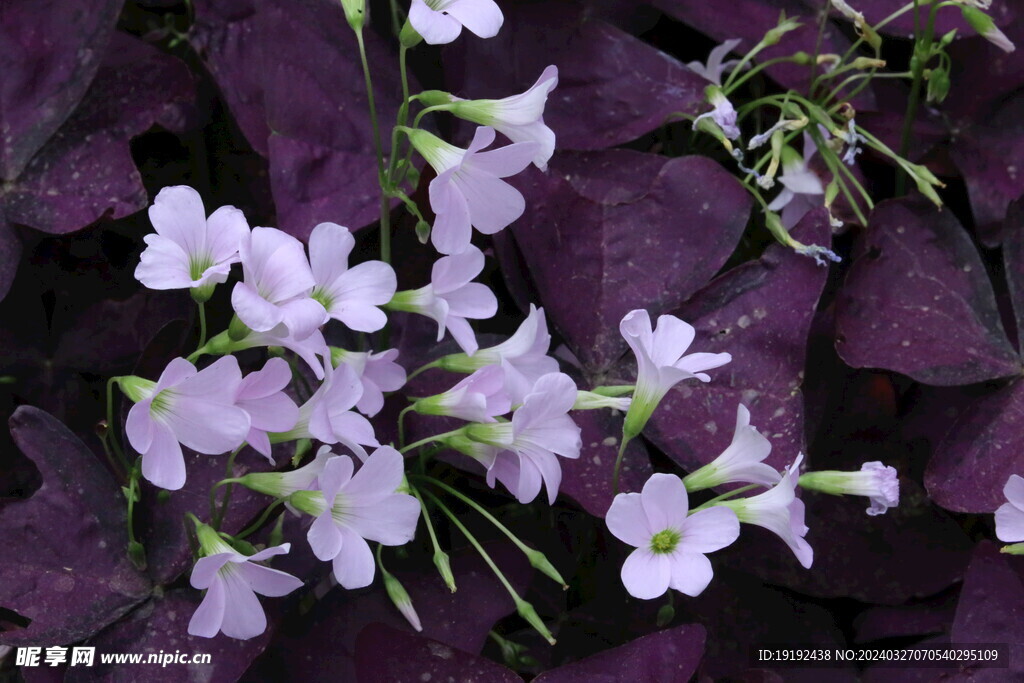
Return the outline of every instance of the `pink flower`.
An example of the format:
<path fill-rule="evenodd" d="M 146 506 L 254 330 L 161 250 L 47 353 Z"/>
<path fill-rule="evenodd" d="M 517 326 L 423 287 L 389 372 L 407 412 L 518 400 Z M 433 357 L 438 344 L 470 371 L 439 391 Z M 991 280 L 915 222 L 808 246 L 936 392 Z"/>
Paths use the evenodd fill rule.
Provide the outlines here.
<path fill-rule="evenodd" d="M 258 347 L 280 346 L 293 352 L 306 362 L 318 380 L 322 380 L 324 376 L 324 361 L 329 355 L 329 349 L 323 336 L 319 330 L 315 330 L 308 336 L 298 341 L 285 325 L 281 324 L 265 332 L 252 332 L 238 342 L 231 342 L 232 351 Z"/>
<path fill-rule="evenodd" d="M 219 632 L 236 639 L 250 639 L 264 632 L 267 624 L 265 614 L 255 594 L 271 597 L 283 596 L 302 586 L 303 582 L 290 574 L 254 563 L 274 556 L 289 553 L 290 543 L 271 547 L 250 556 L 243 555 L 221 540 L 214 530 L 204 524 L 198 531 L 204 555 L 196 564 L 192 572 L 190 582 L 194 588 L 208 590 L 190 621 L 188 631 L 190 635 L 212 638 Z"/>
<path fill-rule="evenodd" d="M 731 361 L 731 355 L 727 353 L 698 353 L 683 355 L 695 338 L 694 327 L 674 316 L 664 315 L 659 317 L 656 331 L 652 331 L 649 314 L 644 310 L 633 310 L 624 317 L 620 324 L 620 332 L 636 356 L 638 367 L 638 375 L 632 403 L 626 417 L 624 428 L 626 434 L 631 438 L 639 434 L 655 409 L 667 392 L 676 384 L 684 379 L 695 378 L 705 383 L 711 380 L 703 371 L 719 367 Z"/>
<path fill-rule="evenodd" d="M 335 367 L 344 364 L 351 368 L 362 383 L 362 394 L 355 407 L 366 416 L 373 417 L 384 407 L 384 392 L 396 391 L 405 385 L 407 375 L 405 369 L 394 361 L 400 353 L 396 348 L 377 353 L 353 352 L 332 346 L 331 350 L 332 360 Z"/>
<path fill-rule="evenodd" d="M 804 538 L 808 530 L 804 522 L 805 516 L 805 507 L 802 501 L 794 496 L 799 477 L 799 468 L 803 458 L 801 453 L 787 470 L 778 484 L 766 492 L 748 498 L 725 500 L 716 504 L 732 509 L 742 523 L 751 524 L 764 528 L 779 536 L 792 550 L 803 567 L 810 568 L 813 561 L 813 550 Z"/>
<path fill-rule="evenodd" d="M 362 384 L 351 368 L 343 364 L 336 371 L 328 361 L 325 365 L 325 376 L 321 385 L 305 404 L 299 408 L 299 418 L 295 427 L 286 433 L 276 436 L 279 441 L 303 438 L 313 438 L 327 444 L 341 443 L 365 461 L 367 455 L 363 446 L 379 446 L 372 426 L 366 418 L 352 410 L 362 396 Z"/>
<path fill-rule="evenodd" d="M 705 93 L 713 108 L 710 112 L 703 113 L 694 120 L 692 124 L 695 130 L 700 121 L 710 117 L 728 139 L 734 140 L 740 137 L 741 132 L 736 124 L 737 114 L 733 106 L 720 87 L 713 85 L 706 87 Z"/>
<path fill-rule="evenodd" d="M 318 488 L 317 480 L 329 460 L 338 456 L 331 451 L 331 446 L 320 446 L 314 459 L 303 466 L 294 470 L 286 472 L 251 472 L 240 478 L 239 483 L 255 491 L 279 498 L 287 498 L 293 493 L 300 490 L 314 490 Z"/>
<path fill-rule="evenodd" d="M 260 371 L 254 372 L 244 377 L 238 387 L 235 401 L 237 406 L 241 408 L 250 416 L 250 428 L 246 442 L 273 463 L 270 442 L 266 432 L 284 432 L 295 426 L 298 420 L 299 410 L 293 400 L 282 391 L 291 382 L 292 374 L 288 362 L 281 358 L 270 358 Z"/>
<path fill-rule="evenodd" d="M 1013 473 L 1008 479 L 1003 490 L 1004 495 L 1008 502 L 999 507 L 995 513 L 996 535 L 1000 540 L 1010 543 L 1024 541 L 1024 478 Z"/>
<path fill-rule="evenodd" d="M 459 35 L 463 27 L 482 38 L 494 37 L 502 27 L 503 15 L 497 4 L 492 0 L 412 0 L 408 17 L 409 22 L 429 45 L 444 44 L 454 41 Z"/>
<path fill-rule="evenodd" d="M 630 594 L 641 599 L 651 599 L 661 596 L 669 587 L 691 596 L 699 595 L 713 579 L 713 569 L 705 554 L 728 546 L 739 537 L 739 522 L 735 513 L 725 507 L 711 507 L 688 516 L 688 501 L 686 488 L 678 476 L 659 473 L 651 476 L 640 493 L 617 494 L 605 518 L 610 532 L 624 542 L 636 548 L 624 562 L 621 573 L 623 583 Z"/>
<path fill-rule="evenodd" d="M 825 188 L 820 178 L 810 167 L 808 162 L 817 150 L 810 137 L 804 134 L 804 152 L 802 157 L 789 147 L 783 148 L 783 172 L 779 179 L 784 188 L 767 207 L 772 211 L 781 211 L 780 218 L 784 227 L 789 230 L 793 229 L 808 212 L 819 206 L 823 206 Z"/>
<path fill-rule="evenodd" d="M 352 330 L 364 332 L 374 332 L 383 328 L 388 320 L 379 307 L 389 302 L 396 291 L 396 276 L 390 265 L 381 261 L 370 261 L 348 268 L 348 259 L 356 242 L 347 228 L 333 223 L 321 223 L 314 228 L 309 238 L 309 255 L 312 274 L 316 283 L 312 292 L 312 298 L 322 304 L 330 317 L 340 321 Z"/>
<path fill-rule="evenodd" d="M 168 364 L 155 384 L 145 381 L 137 382 L 134 391 L 127 388 L 123 377 L 120 385 L 135 403 L 130 410 L 126 423 L 126 433 L 131 446 L 142 455 L 142 475 L 155 485 L 170 490 L 180 489 L 185 483 L 186 473 L 181 444 L 203 454 L 218 454 L 232 450 L 243 443 L 250 429 L 250 416 L 234 403 L 242 377 L 236 358 L 226 355 L 201 371 L 184 358 L 174 359 Z"/>
<path fill-rule="evenodd" d="M 551 373 L 540 378 L 515 412 L 510 422 L 467 425 L 466 434 L 473 440 L 495 448 L 495 458 L 488 468 L 487 481 L 492 488 L 496 480 L 501 482 L 524 504 L 532 501 L 539 494 L 542 483 L 547 488 L 549 503 L 554 504 L 561 479 L 561 470 L 557 455 L 573 459 L 578 458 L 582 444 L 579 428 L 568 414 L 576 400 L 577 390 L 571 378 L 561 373 Z"/>
<path fill-rule="evenodd" d="M 430 205 L 436 216 L 431 235 L 432 244 L 442 254 L 457 254 L 469 248 L 473 227 L 485 234 L 496 234 L 521 216 L 525 208 L 525 201 L 519 191 L 501 179 L 520 173 L 537 156 L 539 145 L 533 142 L 517 142 L 501 148 L 485 152 L 480 151 L 494 142 L 495 130 L 489 127 L 478 127 L 468 150 L 453 146 L 424 130 L 407 130 L 410 142 L 439 175 L 429 185 Z"/>
<path fill-rule="evenodd" d="M 398 292 L 387 306 L 393 310 L 417 313 L 431 318 L 438 323 L 437 342 L 442 340 L 446 328 L 465 353 L 473 354 L 478 348 L 474 333 L 467 319 L 484 319 L 492 317 L 497 312 L 497 298 L 485 284 L 471 282 L 484 268 L 484 255 L 475 247 L 471 246 L 461 253 L 441 258 L 433 265 L 430 284 L 416 290 Z"/>
<path fill-rule="evenodd" d="M 413 496 L 396 492 L 404 478 L 404 459 L 395 449 L 385 446 L 376 450 L 353 476 L 354 464 L 349 456 L 330 458 L 319 477 L 321 492 L 298 492 L 292 495 L 291 502 L 297 509 L 316 517 L 307 535 L 312 550 L 319 559 L 333 562 L 334 576 L 343 587 L 351 589 L 369 586 L 376 570 L 373 556 L 366 539 L 390 546 L 404 544 L 413 539 L 421 507 Z"/>
<path fill-rule="evenodd" d="M 558 68 L 552 65 L 545 68 L 536 83 L 523 93 L 500 99 L 466 100 L 453 96 L 451 112 L 455 115 L 484 126 L 490 126 L 514 142 L 531 142 L 537 145 L 533 162 L 540 170 L 546 170 L 547 164 L 555 149 L 555 133 L 543 123 L 543 113 L 549 93 L 558 85 Z"/>
<path fill-rule="evenodd" d="M 779 472 L 762 461 L 771 453 L 771 443 L 750 424 L 750 412 L 744 405 L 738 404 L 737 417 L 734 435 L 730 444 L 715 460 L 686 476 L 683 481 L 690 492 L 714 487 L 733 482 L 753 483 L 771 486 L 780 480 Z"/>
<path fill-rule="evenodd" d="M 722 77 L 725 70 L 733 68 L 739 64 L 739 60 L 722 61 L 724 57 L 741 43 L 741 39 L 730 39 L 717 46 L 710 51 L 706 64 L 696 61 L 692 61 L 685 64 L 688 68 L 712 83 L 716 85 L 722 85 Z"/>
<path fill-rule="evenodd" d="M 511 402 L 505 390 L 504 370 L 498 366 L 486 366 L 460 381 L 453 387 L 447 391 L 437 395 L 419 399 L 413 403 L 413 409 L 422 414 L 454 417 L 460 419 L 473 422 L 495 422 L 495 416 L 503 415 L 511 409 Z"/>
<path fill-rule="evenodd" d="M 232 305 L 240 320 L 249 328 L 258 332 L 267 332 L 282 324 L 297 341 L 302 341 L 328 320 L 328 314 L 322 305 L 308 296 L 316 283 L 302 245 L 297 239 L 277 229 L 257 227 L 253 229 L 249 239 L 242 242 L 240 249 L 244 281 L 236 284 L 232 294 Z"/>
<path fill-rule="evenodd" d="M 220 207 L 207 219 L 201 196 L 193 189 L 186 186 L 164 187 L 158 194 L 149 210 L 149 217 L 157 233 L 144 236 L 146 246 L 134 276 L 148 288 L 162 290 L 167 289 L 190 288 L 198 291 L 200 300 L 208 299 L 215 284 L 225 282 L 232 264 L 239 261 L 239 246 L 249 235 L 249 226 L 241 211 L 231 206 Z"/>

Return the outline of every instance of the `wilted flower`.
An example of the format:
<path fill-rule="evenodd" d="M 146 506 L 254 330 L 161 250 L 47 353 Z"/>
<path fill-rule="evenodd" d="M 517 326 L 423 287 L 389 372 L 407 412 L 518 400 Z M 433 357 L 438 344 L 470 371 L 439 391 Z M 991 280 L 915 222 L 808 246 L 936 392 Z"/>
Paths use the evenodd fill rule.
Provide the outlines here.
<path fill-rule="evenodd" d="M 808 162 L 816 149 L 809 136 L 804 136 L 804 152 L 802 157 L 790 147 L 784 147 L 782 152 L 783 166 L 783 173 L 778 179 L 784 187 L 768 206 L 769 211 L 781 211 L 780 218 L 783 226 L 788 230 L 793 229 L 809 211 L 823 204 L 825 189 L 820 177 L 809 167 Z"/>
<path fill-rule="evenodd" d="M 243 377 L 234 356 L 225 356 L 199 372 L 187 359 L 177 358 L 169 363 L 155 383 L 135 377 L 119 377 L 119 384 L 129 399 L 135 402 L 128 414 L 125 431 L 131 446 L 142 455 L 142 475 L 154 485 L 171 490 L 181 489 L 187 479 L 181 444 L 203 454 L 218 454 L 232 450 L 244 442 L 250 429 L 250 418 L 247 412 L 234 403 Z"/>
<path fill-rule="evenodd" d="M 688 475 L 683 480 L 688 491 L 695 491 L 710 488 L 733 482 L 754 483 L 769 486 L 779 481 L 781 476 L 775 469 L 762 462 L 771 453 L 771 443 L 750 424 L 750 411 L 740 403 L 737 408 L 737 419 L 733 438 L 730 444 L 716 459 Z"/>
<path fill-rule="evenodd" d="M 232 305 L 239 319 L 252 331 L 269 332 L 282 323 L 297 341 L 303 340 L 329 319 L 323 305 L 308 296 L 316 283 L 310 268 L 303 246 L 297 239 L 277 229 L 258 227 L 253 229 L 248 240 L 242 242 L 240 250 L 244 281 L 236 284 L 232 292 Z"/>
<path fill-rule="evenodd" d="M 521 216 L 525 208 L 525 201 L 519 191 L 501 179 L 521 172 L 538 154 L 539 144 L 532 142 L 518 142 L 490 151 L 480 151 L 494 142 L 495 130 L 489 127 L 478 127 L 469 148 L 461 149 L 424 130 L 404 129 L 411 143 L 438 174 L 429 185 L 430 205 L 436 216 L 431 235 L 433 246 L 442 254 L 457 254 L 469 248 L 473 227 L 485 234 L 496 234 Z"/>
<path fill-rule="evenodd" d="M 249 226 L 241 211 L 231 206 L 221 207 L 207 218 L 201 197 L 193 188 L 185 186 L 164 187 L 157 195 L 148 213 L 156 233 L 144 236 L 147 247 L 142 253 L 134 276 L 146 287 L 157 290 L 191 288 L 196 299 L 200 301 L 208 300 L 215 285 L 226 281 L 232 264 L 239 261 L 239 246 L 249 235 Z"/>
<path fill-rule="evenodd" d="M 299 411 L 295 403 L 283 390 L 291 382 L 292 374 L 288 362 L 281 358 L 270 358 L 260 371 L 251 373 L 243 378 L 238 386 L 236 397 L 236 405 L 244 410 L 250 417 L 250 428 L 246 440 L 253 448 L 273 462 L 270 442 L 266 432 L 283 432 L 294 427 L 298 419 Z"/>
<path fill-rule="evenodd" d="M 197 532 L 204 557 L 199 559 L 192 572 L 190 582 L 194 588 L 208 590 L 190 621 L 188 631 L 191 635 L 210 638 L 221 632 L 232 638 L 249 639 L 263 633 L 267 625 L 265 613 L 255 594 L 271 597 L 283 596 L 302 586 L 303 582 L 290 574 L 254 563 L 274 556 L 289 553 L 290 543 L 267 548 L 250 556 L 239 553 L 221 539 L 216 531 L 206 525 L 198 525 Z"/>
<path fill-rule="evenodd" d="M 707 87 L 705 91 L 707 99 L 713 107 L 711 111 L 700 115 L 693 122 L 694 129 L 703 119 L 710 118 L 720 128 L 726 137 L 731 140 L 738 139 L 741 133 L 736 124 L 737 113 L 731 103 L 722 91 L 720 87 L 712 85 Z"/>
<path fill-rule="evenodd" d="M 736 514 L 724 507 L 710 507 L 688 516 L 688 501 L 686 488 L 676 475 L 657 473 L 650 477 L 640 493 L 617 494 L 606 516 L 607 528 L 620 540 L 636 548 L 624 562 L 621 572 L 622 580 L 629 594 L 641 599 L 654 599 L 670 588 L 691 596 L 699 595 L 713 579 L 713 569 L 705 554 L 728 546 L 738 538 L 740 528 Z"/>
<path fill-rule="evenodd" d="M 824 471 L 809 472 L 799 477 L 799 485 L 804 488 L 834 495 L 852 495 L 868 497 L 871 505 L 866 511 L 869 516 L 884 514 L 889 508 L 899 506 L 899 481 L 896 469 L 876 461 L 863 463 L 860 472 Z"/>
<path fill-rule="evenodd" d="M 492 0 L 412 0 L 408 17 L 409 22 L 428 44 L 445 44 L 453 41 L 460 35 L 463 26 L 481 38 L 490 38 L 497 34 L 503 24 L 503 15 L 497 4 Z"/>
<path fill-rule="evenodd" d="M 683 356 L 695 337 L 694 327 L 674 316 L 664 315 L 659 317 L 656 331 L 652 331 L 650 317 L 646 310 L 638 309 L 627 313 L 620 324 L 620 331 L 637 358 L 638 374 L 633 400 L 625 419 L 624 432 L 630 439 L 639 434 L 655 409 L 667 392 L 677 383 L 688 378 L 696 378 L 704 382 L 710 381 L 710 377 L 702 371 L 719 367 L 731 361 L 731 355 L 727 353 L 697 353 Z"/>
<path fill-rule="evenodd" d="M 309 239 L 309 258 L 315 285 L 310 296 L 322 305 L 330 317 L 340 321 L 352 330 L 363 332 L 374 332 L 383 328 L 388 320 L 380 307 L 389 302 L 396 291 L 396 277 L 391 265 L 381 261 L 370 261 L 348 268 L 348 260 L 356 241 L 347 228 L 333 223 L 321 223 L 314 228 Z"/>
<path fill-rule="evenodd" d="M 415 290 L 397 292 L 388 306 L 390 310 L 413 312 L 430 317 L 438 323 L 437 342 L 442 339 L 447 328 L 464 352 L 473 354 L 478 347 L 474 333 L 467 319 L 484 319 L 492 317 L 497 310 L 497 298 L 485 284 L 471 282 L 484 268 L 484 257 L 481 251 L 475 247 L 470 246 L 463 252 L 441 258 L 433 264 L 430 284 Z"/>
<path fill-rule="evenodd" d="M 366 539 L 390 546 L 405 544 L 413 538 L 420 511 L 419 502 L 411 495 L 396 492 L 404 478 L 404 460 L 395 449 L 385 446 L 376 450 L 353 476 L 354 462 L 347 455 L 330 459 L 319 476 L 320 491 L 298 491 L 290 499 L 294 507 L 316 518 L 309 530 L 307 538 L 314 553 L 320 560 L 333 561 L 334 576 L 343 587 L 351 589 L 365 587 L 372 582 L 375 571 L 374 558 Z"/>

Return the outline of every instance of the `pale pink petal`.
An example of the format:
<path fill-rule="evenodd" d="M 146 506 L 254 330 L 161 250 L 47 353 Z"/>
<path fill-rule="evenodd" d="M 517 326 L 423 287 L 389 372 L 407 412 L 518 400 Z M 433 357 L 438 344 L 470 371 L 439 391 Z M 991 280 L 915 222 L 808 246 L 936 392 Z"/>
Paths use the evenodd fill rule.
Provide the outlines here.
<path fill-rule="evenodd" d="M 480 38 L 490 38 L 496 36 L 501 27 L 503 22 L 502 12 L 494 0 L 456 0 L 445 7 L 447 13 Z"/>
<path fill-rule="evenodd" d="M 736 514 L 729 508 L 718 506 L 714 506 L 695 513 L 685 519 L 680 527 L 675 527 L 682 532 L 681 548 L 686 552 L 701 553 L 709 553 L 728 546 L 738 538 L 740 531 L 740 525 Z"/>
<path fill-rule="evenodd" d="M 1017 507 L 1012 503 L 1005 503 L 997 509 L 995 513 L 996 535 L 999 540 L 1009 543 L 1024 541 L 1024 511 Z"/>
<path fill-rule="evenodd" d="M 664 555 L 656 555 L 646 548 L 641 547 L 633 551 L 627 558 L 621 570 L 621 577 L 626 590 L 633 596 L 640 599 L 652 599 L 663 595 L 668 589 L 671 577 L 671 570 L 669 558 Z"/>
<path fill-rule="evenodd" d="M 557 457 L 551 451 L 536 449 L 528 449 L 523 452 L 539 471 L 548 494 L 549 505 L 555 505 L 562 476 L 562 471 Z"/>
<path fill-rule="evenodd" d="M 309 238 L 309 261 L 314 278 L 319 286 L 325 287 L 331 284 L 347 270 L 349 258 L 355 244 L 355 239 L 347 228 L 330 222 L 318 224 L 312 231 Z"/>
<path fill-rule="evenodd" d="M 519 218 L 525 210 L 525 201 L 521 193 L 503 180 L 480 171 L 472 172 L 465 167 L 455 174 L 452 181 L 467 203 L 472 226 L 485 234 L 493 234 L 501 230 Z M 527 164 L 532 158 L 535 150 L 530 146 Z"/>
<path fill-rule="evenodd" d="M 280 304 L 279 308 L 282 315 L 282 321 L 296 341 L 302 341 L 308 337 L 329 319 L 327 312 L 321 304 L 313 299 L 308 298 L 299 298 Z"/>
<path fill-rule="evenodd" d="M 201 197 L 193 188 L 186 186 L 173 186 L 164 188 L 158 193 L 148 211 L 149 216 L 154 228 L 158 234 L 171 240 L 180 246 L 187 254 L 192 255 L 200 253 L 206 249 L 206 214 Z"/>
<path fill-rule="evenodd" d="M 330 414 L 330 421 L 333 433 L 338 440 L 352 442 L 366 446 L 378 446 L 379 444 L 375 436 L 372 424 L 363 416 L 351 411 L 344 411 Z"/>
<path fill-rule="evenodd" d="M 398 451 L 389 446 L 382 446 L 372 453 L 363 465 L 344 488 L 345 502 L 360 506 L 371 505 L 391 495 L 401 483 L 404 475 L 404 458 Z"/>
<path fill-rule="evenodd" d="M 331 511 L 327 510 L 316 518 L 307 532 L 307 539 L 315 556 L 322 561 L 329 561 L 334 559 L 341 550 L 343 541 L 342 533 L 332 518 Z"/>
<path fill-rule="evenodd" d="M 163 370 L 153 390 L 154 395 L 163 389 L 180 385 L 183 381 L 196 375 L 197 371 L 196 367 L 186 359 L 178 357 L 172 360 Z"/>
<path fill-rule="evenodd" d="M 473 355 L 479 347 L 472 328 L 468 322 L 462 318 L 449 316 L 446 321 L 446 327 L 460 347 L 466 354 Z"/>
<path fill-rule="evenodd" d="M 426 43 L 433 45 L 450 43 L 458 37 L 462 29 L 462 24 L 453 17 L 441 12 L 433 10 L 422 0 L 412 0 L 409 11 L 408 20 L 416 30 L 423 38 Z"/>
<path fill-rule="evenodd" d="M 247 400 L 264 398 L 284 390 L 292 379 L 291 369 L 287 361 L 282 358 L 275 357 L 268 360 L 261 370 L 245 375 L 240 384 L 236 396 L 237 400 Z"/>
<path fill-rule="evenodd" d="M 649 521 L 651 530 L 656 533 L 666 529 L 681 530 L 686 520 L 688 509 L 688 499 L 685 486 L 680 478 L 676 475 L 661 473 L 657 473 L 652 475 L 644 485 L 641 494 L 641 501 Z"/>
<path fill-rule="evenodd" d="M 654 532 L 651 528 L 650 523 L 644 510 L 639 493 L 626 493 L 616 495 L 605 517 L 605 521 L 612 534 L 622 541 L 635 547 L 648 547 Z"/>
<path fill-rule="evenodd" d="M 1024 477 L 1014 474 L 1009 477 L 1003 489 L 1004 497 L 1010 502 L 1024 510 Z"/>
<path fill-rule="evenodd" d="M 338 456 L 329 459 L 318 476 L 319 485 L 326 502 L 329 507 L 333 505 L 337 494 L 342 488 L 351 481 L 354 469 L 354 462 L 347 456 Z"/>
<path fill-rule="evenodd" d="M 493 317 L 497 311 L 498 305 L 496 297 L 490 288 L 482 283 L 471 282 L 459 288 L 442 295 L 449 307 L 449 314 L 462 318 L 481 319 L 487 319 Z"/>
<path fill-rule="evenodd" d="M 668 315 L 661 315 L 658 319 L 656 328 L 652 336 L 651 358 L 653 363 L 659 366 L 674 365 L 692 343 L 695 337 L 695 329 L 687 323 L 674 316 Z"/>
<path fill-rule="evenodd" d="M 501 125 L 495 124 L 496 129 L 515 143 L 531 143 L 535 145 L 532 161 L 536 167 L 543 171 L 547 169 L 547 164 L 554 152 L 556 144 L 556 134 L 541 120 L 522 125 Z"/>
<path fill-rule="evenodd" d="M 529 141 L 515 143 L 493 150 L 476 154 L 467 160 L 463 165 L 463 170 L 471 172 L 475 177 L 483 174 L 497 178 L 504 178 L 517 174 L 525 169 L 532 161 L 538 152 L 538 143 Z"/>
<path fill-rule="evenodd" d="M 541 489 L 543 481 L 542 475 L 538 467 L 531 459 L 517 455 L 519 462 L 519 476 L 515 492 L 517 499 L 520 503 L 525 504 L 532 502 L 537 496 Z"/>
<path fill-rule="evenodd" d="M 249 562 L 239 568 L 241 575 L 255 593 L 269 597 L 281 597 L 301 587 L 304 583 L 294 576 L 285 572 Z"/>
<path fill-rule="evenodd" d="M 153 435 L 150 447 L 142 456 L 142 475 L 155 486 L 171 490 L 178 490 L 184 485 L 186 478 L 186 468 L 180 445 L 174 434 L 166 427 L 158 423 L 154 423 Z"/>
<path fill-rule="evenodd" d="M 221 402 L 231 405 L 234 401 L 243 378 L 236 358 L 230 354 L 220 358 L 202 370 L 184 379 L 175 386 L 174 395 L 209 401 Z M 188 370 L 182 366 L 182 372 Z"/>
<path fill-rule="evenodd" d="M 366 587 L 372 583 L 375 570 L 375 562 L 371 551 L 365 540 L 356 533 L 344 528 L 342 532 L 344 538 L 341 552 L 334 558 L 333 567 L 335 578 L 345 589 L 354 589 Z"/>
<path fill-rule="evenodd" d="M 232 307 L 240 320 L 253 330 L 260 331 L 269 331 L 284 321 L 284 315 L 280 308 L 261 297 L 250 284 L 243 282 L 238 282 L 233 289 L 231 299 Z"/>
<path fill-rule="evenodd" d="M 485 260 L 481 251 L 475 247 L 470 246 L 464 251 L 460 253 L 443 257 L 437 260 L 432 267 L 431 276 L 431 285 L 435 294 L 444 295 L 454 292 L 464 287 L 474 279 L 484 268 Z"/>
<path fill-rule="evenodd" d="M 708 586 L 713 577 L 713 569 L 709 559 L 702 554 L 681 551 L 672 554 L 669 560 L 671 575 L 669 586 L 689 596 L 697 596 Z"/>
<path fill-rule="evenodd" d="M 172 410 L 162 418 L 178 440 L 187 447 L 201 453 L 213 455 L 230 451 L 243 443 L 250 429 L 250 418 L 243 409 L 218 402 L 206 401 L 193 397 L 179 397 L 174 402 Z"/>
<path fill-rule="evenodd" d="M 241 243 L 247 239 L 250 229 L 242 211 L 232 206 L 223 206 L 214 211 L 207 220 L 207 236 L 210 253 L 215 263 L 229 262 L 234 263 L 240 259 L 238 254 Z"/>
<path fill-rule="evenodd" d="M 284 432 L 293 428 L 297 423 L 299 416 L 299 409 L 291 398 L 283 392 L 279 392 L 263 398 L 238 401 L 237 406 L 242 409 L 249 415 L 252 428 L 267 432 Z"/>
<path fill-rule="evenodd" d="M 153 423 L 150 413 L 151 400 L 146 400 L 133 405 L 129 411 L 125 426 L 125 432 L 132 447 L 139 453 L 144 453 L 149 449 L 152 442 Z"/>
<path fill-rule="evenodd" d="M 201 589 L 209 588 L 217 579 L 218 573 L 223 566 L 231 560 L 242 556 L 236 553 L 232 553 L 224 552 L 200 558 L 195 564 L 190 577 L 190 583 L 194 588 Z"/>
<path fill-rule="evenodd" d="M 421 510 L 419 502 L 412 496 L 405 494 L 391 494 L 371 505 L 356 507 L 346 511 L 345 525 L 364 538 L 387 545 L 402 545 L 413 539 Z"/>
<path fill-rule="evenodd" d="M 244 640 L 252 638 L 263 633 L 266 628 L 266 616 L 258 599 L 253 591 L 239 574 L 231 574 L 223 577 L 226 607 L 220 630 L 228 637 Z"/>
<path fill-rule="evenodd" d="M 224 583 L 218 580 L 212 583 L 202 601 L 190 620 L 188 631 L 190 635 L 208 638 L 214 638 L 220 630 L 224 618 L 226 607 L 226 593 Z"/>
<path fill-rule="evenodd" d="M 303 245 L 295 238 L 277 229 L 256 227 L 252 230 L 248 250 L 242 245 L 241 254 L 243 266 L 250 268 L 245 277 L 246 282 L 261 293 L 268 301 L 275 303 L 286 301 L 294 297 L 307 294 L 316 284 L 311 271 Z"/>
<path fill-rule="evenodd" d="M 430 205 L 436 216 L 431 232 L 431 243 L 441 254 L 457 254 L 470 247 L 472 228 L 470 210 L 465 198 L 455 185 L 452 178 L 456 168 L 454 167 L 439 174 L 429 185 L 429 197 Z"/>
<path fill-rule="evenodd" d="M 267 433 L 268 432 L 252 427 L 247 435 L 246 440 L 249 446 L 268 459 L 271 464 L 276 464 L 272 454 L 272 445 L 269 440 Z"/>
<path fill-rule="evenodd" d="M 154 234 L 150 234 L 143 237 L 147 247 L 140 256 L 140 262 L 134 273 L 135 278 L 148 288 L 158 290 L 189 288 L 191 284 L 189 257 L 178 244 L 167 238 Z"/>

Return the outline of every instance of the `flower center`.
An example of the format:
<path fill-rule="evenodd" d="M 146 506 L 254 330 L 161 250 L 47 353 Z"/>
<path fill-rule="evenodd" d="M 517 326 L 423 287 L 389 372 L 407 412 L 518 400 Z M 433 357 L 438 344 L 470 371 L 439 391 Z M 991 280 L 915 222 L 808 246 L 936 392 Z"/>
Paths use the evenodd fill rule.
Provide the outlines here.
<path fill-rule="evenodd" d="M 208 254 L 193 254 L 189 260 L 189 276 L 194 281 L 200 279 L 207 269 L 214 265 L 212 257 Z"/>
<path fill-rule="evenodd" d="M 325 310 L 330 311 L 334 303 L 333 298 L 327 291 L 320 287 L 315 287 L 311 293 L 310 297 L 321 304 Z"/>
<path fill-rule="evenodd" d="M 673 552 L 681 540 L 681 536 L 679 532 L 673 529 L 666 529 L 653 535 L 650 544 L 651 551 L 656 554 L 667 554 Z"/>
<path fill-rule="evenodd" d="M 152 400 L 150 410 L 152 415 L 157 416 L 161 416 L 169 412 L 171 407 L 174 394 L 172 391 L 165 389 L 156 394 Z"/>

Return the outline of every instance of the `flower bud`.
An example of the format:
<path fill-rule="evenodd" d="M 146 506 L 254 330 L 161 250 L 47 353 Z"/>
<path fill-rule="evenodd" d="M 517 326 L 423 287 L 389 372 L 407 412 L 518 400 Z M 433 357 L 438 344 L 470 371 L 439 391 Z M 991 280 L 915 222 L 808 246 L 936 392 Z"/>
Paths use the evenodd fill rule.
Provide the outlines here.
<path fill-rule="evenodd" d="M 1003 32 L 995 26 L 994 20 L 982 11 L 971 6 L 961 5 L 960 9 L 965 20 L 978 34 L 1004 51 L 1008 53 L 1015 51 L 1015 46 Z"/>
<path fill-rule="evenodd" d="M 517 596 L 516 599 L 516 605 L 517 613 L 525 620 L 543 637 L 547 640 L 549 644 L 555 645 L 556 641 L 547 627 L 537 613 L 534 607 L 529 603 Z"/>
<path fill-rule="evenodd" d="M 422 37 L 412 26 L 407 20 L 400 32 L 399 38 L 402 46 L 408 49 L 416 46 L 422 41 Z"/>
<path fill-rule="evenodd" d="M 229 323 L 228 334 L 229 338 L 233 341 L 239 341 L 245 338 L 251 333 L 251 329 L 243 323 L 237 315 L 234 315 Z"/>
<path fill-rule="evenodd" d="M 575 410 L 592 410 L 606 408 L 622 411 L 628 411 L 632 399 L 628 397 L 612 397 L 599 394 L 589 391 L 581 390 L 577 392 L 577 397 L 572 409 Z"/>
<path fill-rule="evenodd" d="M 414 629 L 418 632 L 422 631 L 422 626 L 417 613 L 407 592 L 399 581 L 391 573 L 383 572 L 383 579 L 386 591 L 389 597 L 393 603 Z"/>
<path fill-rule="evenodd" d="M 119 387 L 126 397 L 134 403 L 137 403 L 149 397 L 153 392 L 156 386 L 155 382 L 139 377 L 131 375 L 114 378 Z"/>
<path fill-rule="evenodd" d="M 872 506 L 866 510 L 869 516 L 884 514 L 886 510 L 899 504 L 899 484 L 897 471 L 892 466 L 884 466 L 880 461 L 865 462 L 859 472 L 826 471 L 810 472 L 800 476 L 799 485 L 804 488 L 834 495 L 852 495 L 868 497 Z"/>
<path fill-rule="evenodd" d="M 365 22 L 366 4 L 366 0 L 340 0 L 348 23 L 353 30 L 358 32 L 361 31 Z"/>
<path fill-rule="evenodd" d="M 457 588 L 451 568 L 448 554 L 438 548 L 433 557 L 433 562 L 446 585 L 452 593 L 456 592 Z"/>

